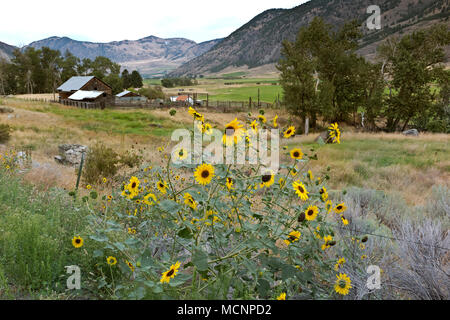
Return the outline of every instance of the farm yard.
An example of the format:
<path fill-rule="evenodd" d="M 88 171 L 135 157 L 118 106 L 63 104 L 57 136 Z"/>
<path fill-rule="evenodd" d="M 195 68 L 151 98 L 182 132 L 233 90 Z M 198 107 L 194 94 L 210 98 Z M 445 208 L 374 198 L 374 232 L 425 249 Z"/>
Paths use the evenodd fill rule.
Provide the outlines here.
<path fill-rule="evenodd" d="M 0 247 L 3 253 L 0 263 L 0 298 L 58 299 L 85 298 L 120 299 L 276 299 L 287 293 L 289 298 L 341 298 L 333 289 L 335 264 L 352 279 L 352 288 L 345 297 L 379 299 L 426 298 L 429 293 L 399 275 L 418 276 L 425 285 L 433 285 L 430 279 L 409 269 L 410 259 L 420 259 L 424 263 L 432 257 L 411 255 L 419 244 L 436 246 L 434 259 L 446 259 L 445 247 L 449 239 L 438 236 L 448 228 L 448 209 L 450 170 L 449 136 L 445 134 L 421 134 L 415 138 L 393 133 L 362 133 L 343 125 L 340 144 L 324 144 L 314 141 L 318 134 L 297 135 L 281 141 L 283 170 L 266 186 L 257 182 L 262 178 L 254 171 L 249 179 L 241 168 L 216 165 L 214 178 L 203 186 L 193 173 L 194 167 L 166 166 L 174 143 L 170 141 L 172 130 L 179 128 L 192 128 L 192 117 L 187 108 L 179 108 L 174 116 L 167 109 L 85 110 L 57 104 L 27 101 L 19 98 L 1 98 L 1 104 L 14 110 L 0 115 L 0 122 L 9 124 L 13 130 L 9 142 L 1 147 L 3 165 L 0 171 L 0 205 L 5 213 L 0 218 Z M 85 145 L 101 153 L 103 166 L 109 151 L 95 146 L 99 143 L 120 155 L 127 154 L 136 159 L 110 176 L 99 176 L 91 181 L 85 174 L 93 174 L 92 167 L 87 164 L 79 186 L 76 191 L 78 167 L 65 166 L 54 161 L 59 145 L 69 143 Z M 235 119 L 246 125 L 259 116 L 258 112 L 223 113 L 196 108 L 212 126 L 221 130 Z M 75 264 L 90 274 L 82 279 L 81 291 L 67 291 L 65 266 Z M 383 289 L 371 292 L 365 288 L 365 268 L 373 263 L 382 269 Z M 268 124 L 277 114 L 280 129 L 285 129 L 296 120 L 281 110 L 269 109 L 264 114 Z M 12 155 L 30 149 L 32 163 L 12 170 Z M 302 180 L 311 193 L 306 203 L 291 193 L 292 183 Z M 293 224 L 308 207 L 318 206 L 318 217 Z M 305 154 L 301 162 L 293 161 L 290 151 L 299 147 Z M 440 298 L 446 295 L 446 279 L 441 277 L 442 285 L 434 284 Z M 315 190 L 326 186 L 330 209 Z M 227 190 L 227 175 L 233 176 L 234 187 Z M 133 190 L 131 177 L 136 177 L 141 186 Z M 297 258 L 298 252 L 315 257 L 307 260 Z M 275 194 L 286 199 L 274 207 Z M 342 215 L 337 207 L 342 203 L 347 208 Z M 338 243 L 332 246 L 326 245 L 328 237 Z M 302 169 L 297 176 L 291 176 L 294 168 Z M 267 246 L 277 255 L 264 253 Z M 321 284 L 307 282 L 321 278 Z M 276 217 L 273 221 L 264 218 L 268 215 Z M 279 178 L 287 179 L 285 187 Z M 223 205 L 212 206 L 213 200 Z M 230 240 L 231 247 L 223 246 Z"/>
<path fill-rule="evenodd" d="M 174 302 L 164 310 L 168 316 L 210 315 L 211 307 L 190 307 L 194 300 L 241 300 L 245 303 L 222 305 L 222 314 L 258 314 L 262 304 L 244 301 L 264 301 L 278 319 L 289 304 L 279 300 L 450 300 L 450 37 L 448 4 L 443 0 L 385 1 L 367 7 L 367 1 L 342 2 L 311 0 L 292 8 L 267 9 L 229 35 L 213 37 L 207 32 L 230 29 L 221 23 L 236 23 L 239 13 L 234 9 L 232 19 L 222 19 L 222 9 L 209 16 L 192 4 L 172 5 L 170 10 L 157 10 L 162 3 L 153 3 L 143 19 L 144 2 L 111 25 L 110 2 L 88 23 L 79 23 L 79 6 L 71 7 L 71 15 L 53 15 L 76 24 L 78 38 L 89 38 L 91 42 L 56 36 L 26 44 L 0 42 L 0 300 L 150 300 Z M 143 30 L 143 21 L 147 30 L 164 27 L 166 33 L 194 32 L 198 40 L 137 35 Z M 69 30 L 69 22 L 47 19 L 62 30 Z M 128 33 L 131 40 L 102 42 Z M 256 6 L 239 7 L 246 17 Z M 42 11 L 34 25 L 45 26 Z M 193 19 L 189 25 L 176 12 Z M 304 306 L 295 303 L 295 314 Z"/>

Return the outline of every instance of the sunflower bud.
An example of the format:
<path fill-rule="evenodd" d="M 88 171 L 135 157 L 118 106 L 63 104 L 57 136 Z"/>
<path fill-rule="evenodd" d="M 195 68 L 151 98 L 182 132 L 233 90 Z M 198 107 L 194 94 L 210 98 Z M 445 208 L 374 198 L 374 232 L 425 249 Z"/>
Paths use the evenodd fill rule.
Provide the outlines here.
<path fill-rule="evenodd" d="M 305 213 L 303 212 L 302 211 L 298 218 L 298 222 L 300 223 L 304 221 L 305 219 Z"/>

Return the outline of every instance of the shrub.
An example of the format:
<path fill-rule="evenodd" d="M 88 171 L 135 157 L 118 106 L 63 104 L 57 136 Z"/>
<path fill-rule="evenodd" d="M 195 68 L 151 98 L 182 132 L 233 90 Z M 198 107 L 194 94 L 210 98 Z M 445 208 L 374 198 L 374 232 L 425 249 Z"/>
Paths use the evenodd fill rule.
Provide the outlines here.
<path fill-rule="evenodd" d="M 90 148 L 86 157 L 86 163 L 83 170 L 83 179 L 86 184 L 96 184 L 102 181 L 103 178 L 113 178 L 121 167 L 126 166 L 130 168 L 138 167 L 142 162 L 142 155 L 140 155 L 134 151 L 127 151 L 122 154 L 119 154 L 112 149 L 101 143 L 98 143 Z"/>
<path fill-rule="evenodd" d="M 9 125 L 5 124 L 0 124 L 0 143 L 5 143 L 10 140 L 11 134 L 10 136 L 11 128 Z"/>
<path fill-rule="evenodd" d="M 120 159 L 119 155 L 112 149 L 108 147 L 101 143 L 97 143 L 97 144 L 90 148 L 88 152 L 86 157 L 86 161 L 85 165 L 83 169 L 83 178 L 86 184 L 95 184 L 100 182 L 104 178 L 109 178 L 114 177 L 117 173 L 119 169 Z"/>

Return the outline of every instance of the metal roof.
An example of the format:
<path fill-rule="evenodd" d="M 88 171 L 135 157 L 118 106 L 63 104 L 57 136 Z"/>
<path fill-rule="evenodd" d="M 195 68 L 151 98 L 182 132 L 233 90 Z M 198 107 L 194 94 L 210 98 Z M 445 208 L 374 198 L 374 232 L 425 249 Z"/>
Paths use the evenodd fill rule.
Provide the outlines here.
<path fill-rule="evenodd" d="M 122 97 L 131 92 L 127 90 L 124 91 L 116 95 L 118 97 Z"/>
<path fill-rule="evenodd" d="M 58 88 L 57 89 L 58 91 L 62 91 L 67 92 L 79 90 L 84 86 L 91 80 L 95 77 L 93 76 L 74 76 L 67 81 Z"/>
<path fill-rule="evenodd" d="M 79 90 L 70 96 L 69 99 L 73 100 L 77 100 L 80 101 L 86 99 L 94 99 L 98 97 L 104 93 L 103 91 L 85 91 Z"/>

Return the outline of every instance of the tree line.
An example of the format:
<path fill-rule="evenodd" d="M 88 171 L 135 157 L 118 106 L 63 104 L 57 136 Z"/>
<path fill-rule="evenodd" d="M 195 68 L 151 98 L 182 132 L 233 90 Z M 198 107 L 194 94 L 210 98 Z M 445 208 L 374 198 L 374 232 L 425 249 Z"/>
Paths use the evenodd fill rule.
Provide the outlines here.
<path fill-rule="evenodd" d="M 121 66 L 107 58 L 102 56 L 98 56 L 93 60 L 87 58 L 83 59 L 78 58 L 68 51 L 63 54 L 58 50 L 53 50 L 47 47 L 40 49 L 36 49 L 32 47 L 28 47 L 23 51 L 16 49 L 10 61 L 0 60 L 0 95 L 17 94 L 26 94 L 55 92 L 57 87 L 69 79 L 74 76 L 86 76 L 93 75 L 105 82 L 111 86 L 115 95 L 125 89 L 132 87 L 139 88 L 143 86 L 143 81 L 140 72 L 134 71 L 130 74 L 128 70 L 124 70 L 121 74 Z"/>
<path fill-rule="evenodd" d="M 295 41 L 284 41 L 282 47 L 282 57 L 277 66 L 281 73 L 280 81 L 284 91 L 284 100 L 291 114 L 301 117 L 305 122 L 308 117 L 312 127 L 316 127 L 319 118 L 327 122 L 343 121 L 361 124 L 361 116 L 365 119 L 362 124 L 366 130 L 383 130 L 388 131 L 403 130 L 412 125 L 418 129 L 439 132 L 448 132 L 450 127 L 450 71 L 444 69 L 445 55 L 444 47 L 450 44 L 450 32 L 445 24 L 438 24 L 426 29 L 421 29 L 400 38 L 391 37 L 378 47 L 375 61 L 371 62 L 357 54 L 358 42 L 363 36 L 356 21 L 348 22 L 336 31 L 320 18 L 316 17 L 309 25 L 300 29 Z"/>

